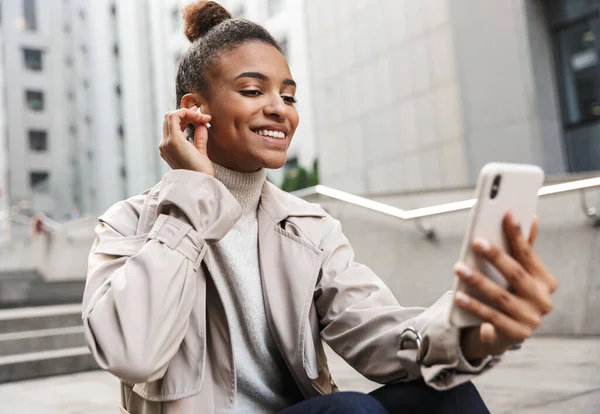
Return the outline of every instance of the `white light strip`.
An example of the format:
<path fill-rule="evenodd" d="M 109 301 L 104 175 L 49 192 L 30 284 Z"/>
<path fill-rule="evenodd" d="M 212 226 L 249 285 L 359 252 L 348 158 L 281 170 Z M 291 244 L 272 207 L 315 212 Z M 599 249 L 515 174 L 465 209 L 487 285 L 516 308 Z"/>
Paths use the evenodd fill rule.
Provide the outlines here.
<path fill-rule="evenodd" d="M 410 210 L 406 211 L 406 219 L 412 219 L 429 216 L 436 215 L 469 209 L 475 205 L 476 201 L 475 199 L 466 200 L 438 205 Z"/>
<path fill-rule="evenodd" d="M 404 210 L 394 207 L 388 205 L 338 190 L 320 185 L 316 185 L 314 189 L 315 192 L 326 196 L 346 202 L 375 211 L 402 219 L 406 219 Z"/>
<path fill-rule="evenodd" d="M 599 186 L 600 186 L 600 177 L 595 177 L 593 178 L 580 180 L 557 184 L 545 186 L 539 190 L 538 195 L 542 196 L 577 190 Z"/>
<path fill-rule="evenodd" d="M 424 217 L 471 209 L 477 200 L 472 199 L 409 210 L 405 210 L 338 190 L 321 185 L 316 186 L 293 192 L 292 194 L 301 198 L 317 194 L 322 195 L 358 206 L 405 220 L 415 219 Z M 600 186 L 600 177 L 590 178 L 563 183 L 544 186 L 539 190 L 538 195 L 543 196 L 578 190 Z"/>

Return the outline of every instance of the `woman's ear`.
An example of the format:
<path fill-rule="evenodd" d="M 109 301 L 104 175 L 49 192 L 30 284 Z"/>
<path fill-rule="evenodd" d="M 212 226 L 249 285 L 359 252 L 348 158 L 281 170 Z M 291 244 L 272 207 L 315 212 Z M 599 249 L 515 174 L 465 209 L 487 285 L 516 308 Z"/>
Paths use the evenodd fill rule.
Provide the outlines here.
<path fill-rule="evenodd" d="M 188 93 L 182 97 L 180 104 L 180 108 L 188 108 L 197 107 L 195 108 L 201 107 L 202 112 L 206 113 L 206 100 L 200 95 L 196 93 Z"/>

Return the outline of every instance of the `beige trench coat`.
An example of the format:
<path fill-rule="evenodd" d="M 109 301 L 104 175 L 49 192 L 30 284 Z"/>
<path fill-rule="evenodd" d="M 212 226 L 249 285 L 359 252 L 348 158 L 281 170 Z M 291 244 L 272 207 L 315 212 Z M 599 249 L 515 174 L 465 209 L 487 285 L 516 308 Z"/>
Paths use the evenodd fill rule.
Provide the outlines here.
<path fill-rule="evenodd" d="M 232 408 L 236 392 L 235 370 L 227 315 L 220 300 L 220 293 L 212 279 L 214 263 L 211 247 L 229 231 L 241 215 L 240 205 L 219 181 L 205 174 L 182 170 L 170 171 L 151 191 L 115 204 L 99 220 L 96 239 L 90 253 L 87 281 L 83 301 L 83 318 L 87 343 L 99 366 L 121 379 L 121 413 L 143 414 L 228 413 Z M 457 331 L 448 325 L 448 312 L 451 295 L 447 293 L 429 308 L 407 308 L 400 306 L 391 292 L 369 268 L 354 262 L 353 251 L 338 222 L 318 206 L 299 199 L 266 182 L 263 187 L 258 213 L 258 247 L 266 314 L 272 334 L 302 394 L 307 398 L 338 390 L 329 373 L 322 340 L 365 377 L 380 383 L 411 380 L 422 376 L 429 385 L 438 389 L 450 388 L 491 367 L 497 360 L 487 359 L 477 366 L 469 365 L 459 350 Z M 422 335 L 421 348 L 399 349 L 401 334 L 410 326 Z"/>

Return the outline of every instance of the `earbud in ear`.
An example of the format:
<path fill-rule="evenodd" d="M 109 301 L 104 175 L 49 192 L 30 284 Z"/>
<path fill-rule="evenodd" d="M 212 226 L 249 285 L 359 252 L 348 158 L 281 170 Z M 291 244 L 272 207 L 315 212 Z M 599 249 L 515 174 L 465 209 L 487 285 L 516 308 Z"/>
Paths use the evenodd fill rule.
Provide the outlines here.
<path fill-rule="evenodd" d="M 199 105 L 197 109 L 197 113 L 200 114 L 202 114 L 201 106 Z M 205 122 L 205 124 L 207 128 L 211 128 L 211 124 L 207 122 L 206 124 Z"/>

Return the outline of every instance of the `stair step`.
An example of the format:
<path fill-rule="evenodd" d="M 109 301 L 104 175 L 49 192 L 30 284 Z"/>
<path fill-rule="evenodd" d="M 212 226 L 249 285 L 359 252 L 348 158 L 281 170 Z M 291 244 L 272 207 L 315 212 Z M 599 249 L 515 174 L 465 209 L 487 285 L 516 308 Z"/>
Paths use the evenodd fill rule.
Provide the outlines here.
<path fill-rule="evenodd" d="M 63 349 L 4 356 L 0 356 L 0 383 L 56 375 L 99 369 L 97 365 L 90 353 L 87 347 L 75 347 Z"/>
<path fill-rule="evenodd" d="M 81 347 L 86 345 L 84 335 L 83 326 L 72 326 L 68 327 L 19 332 L 12 332 L 0 334 L 0 356 L 19 354 L 68 348 Z"/>
<path fill-rule="evenodd" d="M 0 334 L 12 332 L 31 331 L 58 328 L 73 326 L 81 326 L 82 322 L 81 315 L 82 304 L 77 304 L 42 306 L 23 308 L 0 309 Z"/>

